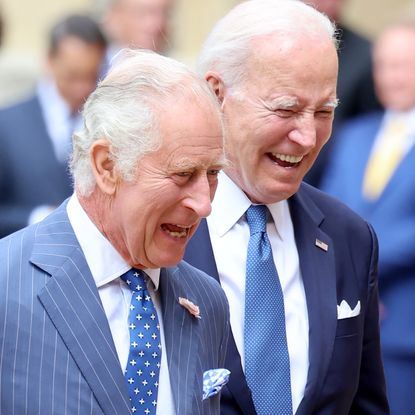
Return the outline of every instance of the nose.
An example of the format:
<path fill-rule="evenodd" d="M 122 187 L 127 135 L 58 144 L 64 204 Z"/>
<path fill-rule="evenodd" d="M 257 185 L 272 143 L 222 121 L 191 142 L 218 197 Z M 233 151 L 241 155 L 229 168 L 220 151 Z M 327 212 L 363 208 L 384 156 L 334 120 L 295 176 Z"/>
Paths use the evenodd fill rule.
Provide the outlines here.
<path fill-rule="evenodd" d="M 195 181 L 194 185 L 192 186 L 184 200 L 184 206 L 192 210 L 197 214 L 199 218 L 203 218 L 208 216 L 211 212 L 212 189 L 207 178 L 205 177 L 201 177 Z"/>
<path fill-rule="evenodd" d="M 307 114 L 300 118 L 299 118 L 295 127 L 289 134 L 290 140 L 300 145 L 304 150 L 309 151 L 315 147 L 316 143 L 316 126 L 313 114 Z"/>

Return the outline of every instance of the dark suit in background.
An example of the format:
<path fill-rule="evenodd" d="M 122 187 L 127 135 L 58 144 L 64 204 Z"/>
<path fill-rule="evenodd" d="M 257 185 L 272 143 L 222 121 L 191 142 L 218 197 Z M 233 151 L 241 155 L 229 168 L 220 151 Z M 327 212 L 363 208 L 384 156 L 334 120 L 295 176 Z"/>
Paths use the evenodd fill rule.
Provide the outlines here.
<path fill-rule="evenodd" d="M 91 91 L 95 88 L 106 45 L 105 39 L 97 23 L 92 19 L 83 15 L 69 15 L 61 19 L 52 28 L 49 35 L 47 63 L 49 77 L 39 84 L 37 94 L 27 100 L 0 111 L 0 238 L 27 225 L 30 217 L 35 208 L 42 206 L 44 212 L 38 217 L 29 220 L 37 221 L 44 217 L 46 213 L 59 205 L 71 192 L 72 188 L 67 166 L 73 127 L 80 127 L 75 121 L 81 121 L 79 112 Z M 66 150 L 66 157 L 57 156 L 62 148 Z"/>
<path fill-rule="evenodd" d="M 415 387 L 415 303 L 414 299 L 415 289 L 415 176 L 413 172 L 415 164 L 415 146 L 411 148 L 399 165 L 379 198 L 372 201 L 365 198 L 362 194 L 362 185 L 366 168 L 372 148 L 383 118 L 383 113 L 380 112 L 358 118 L 346 124 L 338 139 L 325 179 L 322 183 L 322 189 L 337 197 L 361 215 L 372 224 L 378 236 L 380 248 L 379 259 L 379 276 L 380 300 L 382 304 L 381 335 L 383 358 L 392 412 L 397 415 L 413 413 L 415 406 L 411 398 Z"/>
<path fill-rule="evenodd" d="M 71 181 L 67 165 L 57 160 L 47 129 L 38 98 L 34 95 L 31 99 L 0 111 L 0 236 L 4 236 L 26 226 L 32 210 L 39 205 L 48 205 L 57 206 L 72 193 Z"/>
<path fill-rule="evenodd" d="M 322 188 L 338 197 L 372 224 L 379 238 L 379 288 L 381 306 L 381 340 L 390 408 L 393 415 L 411 414 L 415 412 L 414 392 L 415 388 L 415 288 L 415 177 L 414 173 L 415 159 L 415 80 L 414 76 L 415 58 L 415 22 L 412 15 L 391 23 L 379 35 L 374 44 L 373 53 L 373 66 L 375 85 L 378 98 L 386 110 L 359 117 L 345 124 L 339 135 L 327 172 L 322 183 Z"/>

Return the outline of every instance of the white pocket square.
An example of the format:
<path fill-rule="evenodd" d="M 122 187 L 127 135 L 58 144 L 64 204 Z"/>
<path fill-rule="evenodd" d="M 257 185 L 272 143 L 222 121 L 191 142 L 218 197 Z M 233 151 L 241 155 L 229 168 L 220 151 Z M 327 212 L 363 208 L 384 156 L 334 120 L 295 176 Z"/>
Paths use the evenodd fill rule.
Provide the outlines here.
<path fill-rule="evenodd" d="M 349 304 L 344 300 L 337 307 L 337 318 L 338 320 L 343 319 L 354 317 L 359 315 L 360 313 L 361 308 L 360 299 L 352 310 Z"/>

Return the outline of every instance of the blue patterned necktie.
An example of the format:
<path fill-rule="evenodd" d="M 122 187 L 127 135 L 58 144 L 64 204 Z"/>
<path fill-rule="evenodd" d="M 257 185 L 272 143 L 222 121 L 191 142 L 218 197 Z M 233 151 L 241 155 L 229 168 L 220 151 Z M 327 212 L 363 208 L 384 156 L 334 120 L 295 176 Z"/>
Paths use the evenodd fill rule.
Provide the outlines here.
<path fill-rule="evenodd" d="M 127 283 L 132 292 L 129 316 L 130 344 L 130 348 L 127 365 L 125 372 L 125 378 L 127 383 L 131 404 L 132 413 L 147 415 L 155 415 L 156 413 L 161 357 L 160 328 L 155 308 L 146 286 L 145 274 L 142 270 L 131 269 L 120 277 Z"/>
<path fill-rule="evenodd" d="M 247 382 L 252 392 L 254 404 L 258 415 L 292 415 L 291 383 L 290 378 L 290 366 L 286 336 L 284 302 L 282 290 L 277 271 L 274 262 L 270 243 L 266 232 L 267 208 L 263 205 L 253 205 L 246 211 L 246 216 L 250 229 L 250 236 L 248 248 L 246 272 L 245 315 L 244 337 L 245 347 L 245 373 Z"/>

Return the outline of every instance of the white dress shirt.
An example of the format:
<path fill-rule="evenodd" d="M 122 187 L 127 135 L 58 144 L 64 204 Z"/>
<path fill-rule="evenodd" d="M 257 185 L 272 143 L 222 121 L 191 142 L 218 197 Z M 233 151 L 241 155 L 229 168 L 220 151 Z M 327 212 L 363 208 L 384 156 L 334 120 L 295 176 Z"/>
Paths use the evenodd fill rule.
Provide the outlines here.
<path fill-rule="evenodd" d="M 245 217 L 245 213 L 252 203 L 243 192 L 222 172 L 219 179 L 219 183 L 212 206 L 212 212 L 207 221 L 215 259 L 221 283 L 229 302 L 231 327 L 244 368 L 244 320 L 245 298 L 245 275 L 248 244 L 250 235 L 249 226 Z M 278 203 L 267 205 L 274 222 L 267 222 L 267 231 L 282 288 L 284 299 L 287 339 L 290 361 L 291 381 L 293 412 L 295 413 L 303 397 L 308 373 L 309 328 L 307 307 L 305 293 L 299 265 L 299 258 L 294 236 L 293 226 L 287 201 L 283 201 Z"/>
<path fill-rule="evenodd" d="M 37 85 L 37 95 L 40 105 L 47 132 L 52 144 L 56 158 L 61 163 L 66 165 L 72 150 L 72 135 L 75 130 L 79 130 L 82 126 L 83 121 L 80 113 L 72 114 L 69 106 L 60 95 L 54 82 L 49 79 L 44 79 Z M 31 212 L 28 219 L 28 225 L 39 222 L 45 218 L 57 206 L 39 205 L 34 208 Z"/>
<path fill-rule="evenodd" d="M 110 328 L 122 370 L 126 368 L 129 351 L 130 338 L 128 325 L 129 307 L 131 302 L 132 292 L 119 277 L 131 268 L 109 242 L 95 226 L 81 206 L 76 196 L 74 194 L 68 202 L 67 209 L 68 216 L 96 284 L 98 291 Z M 165 344 L 163 324 L 161 317 L 161 309 L 158 289 L 160 273 L 160 269 L 148 269 L 144 270 L 153 282 L 148 284 L 148 289 L 155 306 L 159 320 L 160 328 L 162 352 L 158 395 L 157 402 L 157 415 L 175 415 L 174 403 L 171 388 L 168 369 Z"/>
<path fill-rule="evenodd" d="M 71 152 L 72 148 L 72 144 L 71 140 L 73 132 L 81 128 L 83 121 L 80 113 L 72 114 L 69 106 L 59 93 L 55 84 L 52 80 L 44 80 L 38 84 L 37 92 L 48 134 L 52 142 L 56 157 L 61 163 L 66 163 Z"/>
<path fill-rule="evenodd" d="M 407 127 L 405 143 L 404 156 L 409 152 L 415 143 L 415 108 L 414 108 L 406 112 L 402 112 L 389 110 L 385 111 L 385 113 L 383 117 L 381 126 L 376 136 L 374 143 L 373 143 L 370 155 L 372 155 L 375 151 L 380 146 L 385 134 L 385 130 L 391 118 L 400 117 L 404 118 Z"/>

